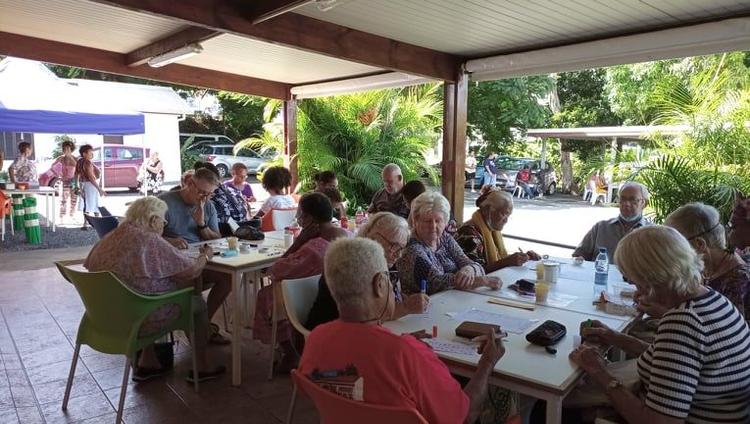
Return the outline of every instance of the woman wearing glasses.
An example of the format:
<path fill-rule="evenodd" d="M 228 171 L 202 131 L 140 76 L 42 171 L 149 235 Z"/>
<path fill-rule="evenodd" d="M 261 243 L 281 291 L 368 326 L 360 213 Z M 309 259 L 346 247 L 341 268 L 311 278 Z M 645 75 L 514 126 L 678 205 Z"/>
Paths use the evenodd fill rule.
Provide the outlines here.
<path fill-rule="evenodd" d="M 750 266 L 737 253 L 727 248 L 725 227 L 721 224 L 720 214 L 714 207 L 700 203 L 690 203 L 679 208 L 670 214 L 666 219 L 665 224 L 675 229 L 689 241 L 691 246 L 704 262 L 703 276 L 705 284 L 728 298 L 748 320 L 750 316 Z M 641 301 L 640 307 L 650 314 L 660 316 L 661 308 Z"/>
<path fill-rule="evenodd" d="M 393 269 L 395 262 L 400 258 L 409 238 L 409 228 L 406 220 L 390 212 L 382 212 L 373 215 L 365 225 L 360 228 L 357 236 L 374 240 L 382 246 L 385 254 L 385 258 L 389 269 Z M 337 306 L 329 290 L 324 276 L 320 278 L 318 294 L 308 316 L 306 327 L 311 330 L 321 324 L 335 320 L 339 317 Z M 391 271 L 390 275 L 396 302 L 394 312 L 390 319 L 397 319 L 408 314 L 421 313 L 426 309 L 429 299 L 426 294 L 419 293 L 406 296 L 402 294 L 396 271 Z"/>

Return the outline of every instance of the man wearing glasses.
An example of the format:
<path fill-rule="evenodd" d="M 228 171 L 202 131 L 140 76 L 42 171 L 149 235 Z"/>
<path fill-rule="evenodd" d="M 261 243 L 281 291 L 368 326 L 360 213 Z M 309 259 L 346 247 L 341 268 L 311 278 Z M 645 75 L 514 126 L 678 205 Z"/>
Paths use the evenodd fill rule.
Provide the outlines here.
<path fill-rule="evenodd" d="M 592 261 L 597 257 L 599 247 L 606 248 L 610 262 L 612 262 L 619 241 L 632 230 L 650 224 L 642 215 L 644 209 L 648 201 L 649 195 L 647 188 L 642 184 L 635 182 L 627 182 L 621 186 L 619 193 L 619 205 L 620 213 L 618 217 L 596 223 L 583 239 L 573 253 L 573 257 L 581 257 L 585 260 Z"/>
<path fill-rule="evenodd" d="M 165 218 L 168 222 L 164 228 L 164 238 L 177 248 L 186 249 L 190 243 L 221 238 L 218 227 L 217 212 L 210 198 L 219 183 L 215 174 L 207 168 L 199 168 L 179 191 L 170 191 L 159 196 L 160 199 L 167 203 L 168 209 Z"/>

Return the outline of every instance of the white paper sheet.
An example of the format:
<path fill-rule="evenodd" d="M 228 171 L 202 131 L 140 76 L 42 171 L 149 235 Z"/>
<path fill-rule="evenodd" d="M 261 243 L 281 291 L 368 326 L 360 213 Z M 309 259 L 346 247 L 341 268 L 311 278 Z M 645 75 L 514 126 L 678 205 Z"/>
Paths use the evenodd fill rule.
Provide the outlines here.
<path fill-rule="evenodd" d="M 469 321 L 499 325 L 505 331 L 509 333 L 521 334 L 531 327 L 537 320 L 516 317 L 509 315 L 489 312 L 473 308 L 466 311 L 448 315 L 460 322 Z"/>
<path fill-rule="evenodd" d="M 467 355 L 477 355 L 476 346 L 473 344 L 469 344 L 443 339 L 436 338 L 432 339 L 421 339 L 426 343 L 431 346 L 434 351 L 438 352 Z"/>

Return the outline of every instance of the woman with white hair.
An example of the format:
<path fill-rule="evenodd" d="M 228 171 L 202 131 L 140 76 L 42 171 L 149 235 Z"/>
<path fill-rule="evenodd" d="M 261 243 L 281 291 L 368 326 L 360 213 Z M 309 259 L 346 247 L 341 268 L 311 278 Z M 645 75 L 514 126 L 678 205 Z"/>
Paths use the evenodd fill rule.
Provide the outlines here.
<path fill-rule="evenodd" d="M 690 203 L 679 208 L 666 217 L 665 224 L 681 233 L 689 242 L 698 255 L 702 258 L 704 265 L 703 275 L 705 284 L 727 297 L 739 310 L 746 318 L 750 318 L 750 266 L 736 253 L 727 247 L 725 228 L 722 224 L 720 214 L 714 207 L 700 203 Z M 641 305 L 641 308 L 653 316 L 659 316 L 658 311 L 648 311 L 650 305 Z"/>
<path fill-rule="evenodd" d="M 437 192 L 425 192 L 413 200 L 409 220 L 412 230 L 412 236 L 401 259 L 397 262 L 397 266 L 404 294 L 420 293 L 423 289 L 430 295 L 450 288 L 469 289 L 482 286 L 498 289 L 500 285 L 499 278 L 485 276 L 483 267 L 466 256 L 453 238 L 445 230 L 450 214 L 450 207 L 446 198 Z"/>
<path fill-rule="evenodd" d="M 513 211 L 513 203 L 512 196 L 508 193 L 497 188 L 486 192 L 476 201 L 480 208 L 473 213 L 471 219 L 459 227 L 454 237 L 459 245 L 467 256 L 484 267 L 485 272 L 489 273 L 510 266 L 520 266 L 529 260 L 538 260 L 542 258 L 534 251 L 508 253 L 501 232 Z"/>
<path fill-rule="evenodd" d="M 395 263 L 400 257 L 407 244 L 409 237 L 409 228 L 405 219 L 390 212 L 381 212 L 372 215 L 367 223 L 359 229 L 358 236 L 374 240 L 381 245 L 385 254 L 385 258 L 389 269 L 393 268 Z M 320 279 L 318 293 L 315 301 L 309 313 L 306 328 L 312 330 L 318 325 L 337 319 L 339 315 L 337 306 L 327 286 L 324 274 Z M 394 313 L 386 319 L 393 320 L 409 314 L 422 313 L 430 302 L 426 294 L 416 293 L 408 296 L 402 294 L 397 272 L 390 270 L 389 275 L 393 285 L 394 297 L 396 301 Z"/>
<path fill-rule="evenodd" d="M 92 248 L 84 264 L 89 271 L 110 271 L 129 287 L 139 293 L 150 295 L 162 294 L 193 286 L 199 294 L 202 288 L 199 277 L 213 254 L 211 247 L 207 246 L 201 247 L 199 257 L 194 259 L 187 256 L 163 238 L 162 234 L 166 221 L 167 203 L 155 197 L 144 197 L 133 202 L 128 209 L 124 220 L 120 225 L 109 233 Z M 152 346 L 143 350 L 135 369 L 133 380 L 144 381 L 163 374 L 168 370 L 161 365 Z M 148 316 L 140 328 L 141 334 L 152 334 L 184 313 L 191 313 L 191 311 L 180 311 L 176 305 L 165 305 Z M 217 377 L 225 371 L 225 367 L 208 368 L 204 350 L 208 328 L 197 327 L 195 344 L 199 366 L 199 380 L 203 381 Z M 207 316 L 199 322 L 208 322 Z M 192 370 L 189 379 L 193 379 Z"/>
<path fill-rule="evenodd" d="M 619 268 L 646 298 L 666 306 L 667 310 L 659 321 L 654 340 L 649 344 L 633 337 L 613 331 L 596 320 L 590 325 L 582 325 L 581 335 L 588 342 L 618 346 L 630 355 L 637 356 L 637 370 L 641 391 L 635 392 L 610 374 L 597 348 L 586 342 L 570 354 L 570 359 L 585 371 L 593 382 L 605 392 L 616 412 L 628 423 L 745 423 L 750 422 L 750 329 L 740 313 L 722 294 L 702 284 L 703 263 L 687 240 L 674 229 L 664 226 L 650 226 L 635 230 L 622 239 L 616 251 L 615 261 Z"/>
<path fill-rule="evenodd" d="M 385 252 L 380 243 L 362 237 L 333 241 L 325 255 L 325 273 L 328 277 L 328 285 L 340 312 L 340 319 L 319 326 L 309 334 L 298 371 L 306 378 L 323 387 L 331 389 L 342 388 L 338 393 L 351 399 L 373 405 L 414 408 L 428 423 L 474 423 L 478 419 L 488 392 L 488 380 L 497 362 L 504 354 L 503 342 L 492 332 L 488 332 L 485 343 L 478 349 L 481 354 L 475 374 L 463 389 L 431 349 L 412 335 L 397 335 L 381 325 L 382 321 L 393 315 L 396 307 Z"/>

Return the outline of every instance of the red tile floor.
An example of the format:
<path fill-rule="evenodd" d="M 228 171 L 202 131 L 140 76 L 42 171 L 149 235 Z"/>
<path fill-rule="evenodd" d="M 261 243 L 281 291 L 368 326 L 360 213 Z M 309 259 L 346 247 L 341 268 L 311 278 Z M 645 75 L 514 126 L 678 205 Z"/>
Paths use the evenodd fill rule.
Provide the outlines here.
<path fill-rule="evenodd" d="M 61 411 L 61 402 L 73 352 L 75 336 L 83 308 L 75 289 L 63 279 L 53 267 L 39 270 L 1 272 L 0 277 L 0 351 L 2 362 L 0 370 L 0 423 L 114 423 L 124 363 L 124 356 L 102 354 L 83 347 L 67 412 Z M 291 395 L 291 382 L 289 376 L 277 376 L 271 381 L 266 380 L 268 347 L 251 340 L 247 330 L 243 336 L 243 385 L 237 388 L 230 386 L 230 373 L 220 379 L 202 384 L 200 393 L 195 393 L 184 378 L 191 364 L 189 345 L 181 338 L 176 351 L 175 370 L 168 376 L 143 383 L 130 383 L 123 419 L 128 423 L 279 423 L 284 422 Z M 301 398 L 296 409 L 294 423 L 318 423 L 317 414 L 309 401 Z M 213 356 L 230 368 L 230 347 L 211 347 Z"/>

